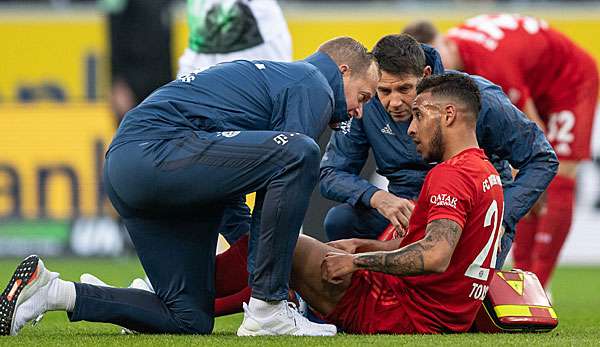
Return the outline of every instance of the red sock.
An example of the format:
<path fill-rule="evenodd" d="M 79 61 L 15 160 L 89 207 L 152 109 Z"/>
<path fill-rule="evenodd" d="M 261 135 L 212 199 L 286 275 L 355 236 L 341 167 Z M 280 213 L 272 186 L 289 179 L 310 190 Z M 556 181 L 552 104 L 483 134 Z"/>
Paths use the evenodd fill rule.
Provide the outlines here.
<path fill-rule="evenodd" d="M 216 298 L 220 298 L 229 296 L 239 292 L 248 286 L 247 258 L 248 254 L 248 235 L 245 235 L 229 247 L 231 248 L 216 256 L 215 271 L 215 282 Z"/>
<path fill-rule="evenodd" d="M 215 307 L 214 305 L 215 313 L 215 317 L 216 317 L 242 312 L 243 310 L 243 302 L 249 302 L 251 294 L 251 288 L 247 286 L 240 291 L 236 293 L 229 296 L 218 298 L 215 301 Z"/>
<path fill-rule="evenodd" d="M 560 252 L 571 226 L 573 215 L 575 180 L 561 176 L 556 176 L 547 189 L 547 209 L 544 215 L 539 216 L 538 230 L 535 237 L 534 246 L 532 250 L 532 262 L 531 271 L 535 273 L 544 287 L 546 286 L 558 259 Z"/>
<path fill-rule="evenodd" d="M 538 217 L 535 213 L 531 212 L 528 216 L 523 218 L 517 225 L 514 242 L 512 248 L 512 252 L 514 263 L 514 268 L 530 271 L 532 263 L 532 250 L 534 242 L 534 238 L 538 224 Z"/>

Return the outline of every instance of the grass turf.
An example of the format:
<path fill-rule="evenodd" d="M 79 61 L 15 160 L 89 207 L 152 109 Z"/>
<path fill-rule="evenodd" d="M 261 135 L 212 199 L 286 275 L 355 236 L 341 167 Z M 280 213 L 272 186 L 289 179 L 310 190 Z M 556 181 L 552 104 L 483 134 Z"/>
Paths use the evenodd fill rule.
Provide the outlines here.
<path fill-rule="evenodd" d="M 600 267 L 562 267 L 557 270 L 553 284 L 553 295 L 560 322 L 559 327 L 550 333 L 540 334 L 466 334 L 423 336 L 362 336 L 341 334 L 332 338 L 267 337 L 247 338 L 237 338 L 234 333 L 241 321 L 241 314 L 218 318 L 215 327 L 215 333 L 209 336 L 142 335 L 130 336 L 119 335 L 120 329 L 113 325 L 82 322 L 68 324 L 66 314 L 59 312 L 50 312 L 37 327 L 26 326 L 18 337 L 0 337 L 0 346 L 9 345 L 27 345 L 61 346 L 74 345 L 98 346 L 201 345 L 268 345 L 279 346 L 304 344 L 311 345 L 331 345 L 356 346 L 369 344 L 382 345 L 412 344 L 425 345 L 485 345 L 489 346 L 506 345 L 600 345 L 600 297 L 598 293 L 600 286 Z M 51 258 L 44 261 L 49 269 L 60 272 L 63 279 L 76 280 L 82 272 L 89 272 L 97 275 L 109 283 L 119 286 L 126 286 L 131 279 L 142 274 L 141 267 L 136 259 L 129 258 L 107 259 Z M 15 259 L 0 260 L 0 282 L 3 289 L 19 260 Z"/>

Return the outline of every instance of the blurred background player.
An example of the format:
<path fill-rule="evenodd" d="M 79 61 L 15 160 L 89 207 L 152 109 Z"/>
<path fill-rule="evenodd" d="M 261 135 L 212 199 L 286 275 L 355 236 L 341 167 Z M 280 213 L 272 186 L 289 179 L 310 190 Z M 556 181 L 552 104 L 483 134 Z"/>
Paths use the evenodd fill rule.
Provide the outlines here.
<path fill-rule="evenodd" d="M 340 131 L 333 134 L 321 164 L 321 192 L 327 198 L 344 203 L 329 210 L 324 223 L 328 238 L 332 240 L 355 238 L 378 238 L 390 222 L 398 229 L 406 226 L 412 212 L 412 201 L 418 196 L 427 173 L 433 165 L 423 160 L 406 131 L 412 117 L 411 106 L 416 96 L 416 85 L 423 77 L 445 73 L 438 53 L 430 47 L 421 45 L 410 35 L 386 35 L 376 43 L 373 51 L 382 71 L 382 77 L 378 85 L 377 97 L 365 105 L 363 119 L 354 119 Z M 557 165 L 556 156 L 540 129 L 513 106 L 499 87 L 478 76 L 471 76 L 480 89 L 482 106 L 477 122 L 477 135 L 480 145 L 500 173 L 503 181 L 506 205 L 503 223 L 506 232 L 502 240 L 502 251 L 498 259 L 498 266 L 502 265 L 511 245 L 516 223 L 530 209 L 556 173 Z M 372 149 L 380 173 L 390 181 L 388 192 L 375 186 L 358 175 Z M 521 173 L 513 180 L 508 163 L 521 169 Z"/>
<path fill-rule="evenodd" d="M 267 60 L 288 62 L 292 60 L 292 48 L 291 37 L 283 14 L 277 2 L 273 0 L 187 0 L 188 46 L 185 51 L 179 59 L 179 69 L 176 76 L 180 77 L 196 70 L 202 70 L 219 63 L 241 59 L 250 60 Z M 226 210 L 220 230 L 226 241 L 230 244 L 249 231 L 250 227 L 250 212 L 245 196 L 240 198 L 237 204 Z M 223 250 L 227 245 L 219 239 L 218 250 Z"/>
<path fill-rule="evenodd" d="M 291 37 L 281 9 L 275 0 L 187 0 L 187 11 L 189 35 L 187 48 L 179 60 L 179 66 L 178 77 L 198 69 L 202 70 L 218 63 L 240 59 L 255 60 L 292 61 L 292 48 Z"/>
<path fill-rule="evenodd" d="M 408 26 L 405 31 L 422 42 L 431 44 L 438 49 L 446 68 L 455 69 L 482 76 L 501 86 L 513 103 L 544 130 L 560 161 L 558 174 L 548 188 L 544 200 L 519 224 L 514 249 L 514 267 L 535 272 L 543 285 L 547 286 L 572 222 L 577 167 L 580 161 L 590 159 L 590 141 L 598 98 L 598 71 L 594 58 L 561 33 L 549 27 L 547 23 L 540 19 L 514 14 L 484 15 L 469 19 L 459 26 L 451 29 L 444 35 L 439 34 L 430 22 L 419 22 Z"/>
<path fill-rule="evenodd" d="M 172 80 L 171 48 L 172 22 L 170 7 L 173 0 L 99 0 L 100 6 L 107 12 L 110 41 L 110 56 L 111 78 L 110 101 L 117 125 L 120 123 L 125 113 L 137 105 L 157 88 Z"/>

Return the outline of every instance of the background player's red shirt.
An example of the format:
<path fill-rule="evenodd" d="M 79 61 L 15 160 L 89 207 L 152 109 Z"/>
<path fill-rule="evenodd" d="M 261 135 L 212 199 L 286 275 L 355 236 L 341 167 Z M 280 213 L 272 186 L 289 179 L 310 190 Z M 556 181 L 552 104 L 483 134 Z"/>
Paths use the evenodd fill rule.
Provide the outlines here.
<path fill-rule="evenodd" d="M 447 35 L 456 42 L 463 62 L 465 72 L 482 76 L 501 86 L 514 104 L 522 110 L 526 100 L 531 96 L 542 119 L 555 112 L 571 108 L 577 101 L 575 95 L 586 81 L 586 75 L 597 74 L 593 58 L 564 35 L 550 28 L 545 21 L 531 17 L 509 14 L 498 14 L 496 15 L 481 15 L 467 20 L 459 27 L 451 29 Z"/>
<path fill-rule="evenodd" d="M 416 330 L 420 332 L 468 331 L 485 295 L 492 276 L 498 248 L 499 233 L 504 209 L 503 192 L 498 174 L 481 149 L 472 147 L 433 168 L 428 174 L 410 220 L 408 233 L 402 242 L 401 247 L 423 239 L 425 235 L 427 224 L 435 220 L 448 219 L 454 221 L 463 228 L 462 233 L 447 270 L 443 273 L 404 277 L 397 277 L 405 286 L 406 296 L 403 305 Z"/>

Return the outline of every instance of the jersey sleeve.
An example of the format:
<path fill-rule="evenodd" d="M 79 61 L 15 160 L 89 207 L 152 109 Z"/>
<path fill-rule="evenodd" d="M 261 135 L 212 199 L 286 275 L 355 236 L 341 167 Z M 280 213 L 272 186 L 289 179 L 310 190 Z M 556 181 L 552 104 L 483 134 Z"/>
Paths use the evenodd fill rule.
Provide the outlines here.
<path fill-rule="evenodd" d="M 474 199 L 475 191 L 473 187 L 472 182 L 465 173 L 455 168 L 441 164 L 444 166 L 437 165 L 430 173 L 426 182 L 427 192 L 426 200 L 429 205 L 427 217 L 427 223 L 441 219 L 448 219 L 454 221 L 463 228 L 466 222 L 467 216 L 471 210 Z"/>

